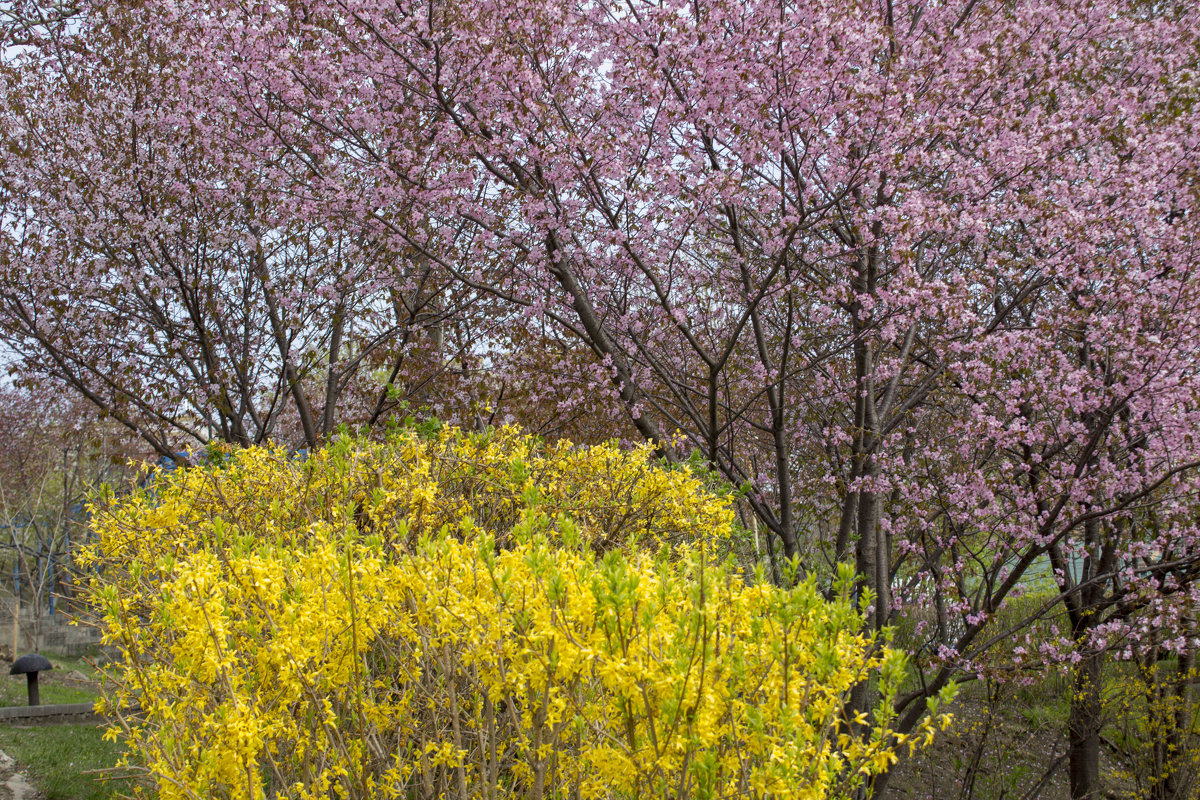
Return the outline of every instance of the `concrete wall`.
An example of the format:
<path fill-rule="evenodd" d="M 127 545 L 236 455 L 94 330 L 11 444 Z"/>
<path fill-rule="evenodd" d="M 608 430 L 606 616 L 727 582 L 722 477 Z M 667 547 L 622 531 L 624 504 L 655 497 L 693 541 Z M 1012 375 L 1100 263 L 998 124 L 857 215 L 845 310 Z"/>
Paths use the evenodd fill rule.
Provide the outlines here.
<path fill-rule="evenodd" d="M 59 612 L 51 616 L 44 612 L 39 619 L 23 608 L 20 616 L 17 646 L 15 655 L 31 652 L 38 652 L 69 656 L 82 655 L 99 649 L 101 638 L 99 630 L 86 623 L 84 619 Z M 13 603 L 11 596 L 0 600 L 0 651 L 13 655 Z M 79 624 L 72 624 L 77 618 Z"/>

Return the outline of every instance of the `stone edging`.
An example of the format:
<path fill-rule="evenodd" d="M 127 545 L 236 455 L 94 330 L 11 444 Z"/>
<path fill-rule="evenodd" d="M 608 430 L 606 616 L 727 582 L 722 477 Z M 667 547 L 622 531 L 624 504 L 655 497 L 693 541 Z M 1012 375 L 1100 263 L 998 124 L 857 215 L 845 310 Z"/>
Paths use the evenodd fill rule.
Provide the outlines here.
<path fill-rule="evenodd" d="M 0 724 L 42 723 L 55 722 L 84 722 L 103 719 L 94 709 L 94 703 L 57 704 L 30 706 L 0 707 Z"/>

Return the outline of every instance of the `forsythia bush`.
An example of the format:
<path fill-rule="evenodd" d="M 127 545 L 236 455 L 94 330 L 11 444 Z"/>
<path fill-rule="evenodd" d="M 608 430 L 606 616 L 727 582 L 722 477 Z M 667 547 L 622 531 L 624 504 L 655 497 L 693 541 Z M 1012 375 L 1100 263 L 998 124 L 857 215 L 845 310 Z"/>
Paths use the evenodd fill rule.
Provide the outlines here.
<path fill-rule="evenodd" d="M 1133 663 L 1119 664 L 1112 671 L 1119 675 L 1104 692 L 1106 710 L 1114 721 L 1115 737 L 1125 756 L 1118 773 L 1127 787 L 1126 796 L 1133 798 L 1183 798 L 1200 796 L 1200 710 L 1190 686 L 1200 682 L 1200 671 L 1189 658 L 1168 653 L 1156 648 Z M 1136 672 L 1137 679 L 1119 673 L 1126 670 Z"/>
<path fill-rule="evenodd" d="M 741 576 L 729 562 L 712 556 L 714 542 L 730 535 L 731 511 L 686 472 L 656 467 L 648 450 L 547 445 L 508 429 L 475 436 L 446 428 L 431 436 L 405 430 L 380 443 L 345 438 L 303 459 L 270 448 L 233 451 L 222 464 L 158 475 L 142 493 L 95 504 L 92 596 L 122 657 L 106 688 L 105 706 L 130 747 L 130 760 L 148 771 L 142 793 L 164 798 L 457 798 L 820 797 L 843 796 L 894 761 L 896 750 L 928 744 L 938 716 L 907 737 L 891 731 L 889 709 L 903 670 L 903 655 L 868 637 L 850 596 L 851 575 L 843 574 L 835 601 L 824 601 L 810 581 L 787 590 Z M 840 711 L 851 686 L 878 679 L 885 699 L 870 719 L 845 720 Z"/>

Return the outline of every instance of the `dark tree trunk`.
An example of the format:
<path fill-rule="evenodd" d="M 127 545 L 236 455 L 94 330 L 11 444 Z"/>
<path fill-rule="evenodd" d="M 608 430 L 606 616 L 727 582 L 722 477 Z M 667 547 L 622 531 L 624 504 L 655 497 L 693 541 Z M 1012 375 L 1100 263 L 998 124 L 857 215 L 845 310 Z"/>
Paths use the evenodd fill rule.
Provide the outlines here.
<path fill-rule="evenodd" d="M 1101 793 L 1099 760 L 1101 724 L 1101 697 L 1100 692 L 1103 669 L 1103 653 L 1086 655 L 1073 669 L 1072 692 L 1068 725 L 1068 771 L 1071 800 L 1099 800 Z"/>

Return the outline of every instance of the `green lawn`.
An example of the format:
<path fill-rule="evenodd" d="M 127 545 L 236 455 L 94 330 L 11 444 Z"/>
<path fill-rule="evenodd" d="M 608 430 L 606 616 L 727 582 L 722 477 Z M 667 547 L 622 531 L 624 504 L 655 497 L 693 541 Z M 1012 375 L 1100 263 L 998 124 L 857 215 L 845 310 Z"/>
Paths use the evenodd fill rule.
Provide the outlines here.
<path fill-rule="evenodd" d="M 40 701 L 42 705 L 80 703 L 94 701 L 97 696 L 95 692 L 83 687 L 56 685 L 42 681 L 39 685 Z M 0 707 L 13 706 L 26 706 L 28 701 L 25 676 L 14 676 L 0 675 Z"/>
<path fill-rule="evenodd" d="M 18 762 L 20 768 L 48 800 L 108 800 L 128 792 L 128 784 L 121 780 L 104 781 L 101 773 L 112 768 L 119 757 L 120 745 L 101 739 L 105 726 L 102 722 L 29 726 L 0 725 L 0 749 Z M 97 692 L 86 685 L 64 685 L 55 679 L 75 671 L 88 678 L 95 678 L 95 669 L 84 659 L 50 657 L 55 670 L 44 674 L 39 686 L 42 705 L 91 702 L 97 698 Z M 0 674 L 0 706 L 22 706 L 27 704 L 26 677 Z"/>
<path fill-rule="evenodd" d="M 89 723 L 17 727 L 0 725 L 0 749 L 16 760 L 31 781 L 44 795 L 47 800 L 108 800 L 122 794 L 122 788 L 128 789 L 127 783 L 120 780 L 105 781 L 98 772 L 111 769 L 119 757 L 120 745 L 102 739 L 104 724 Z"/>

